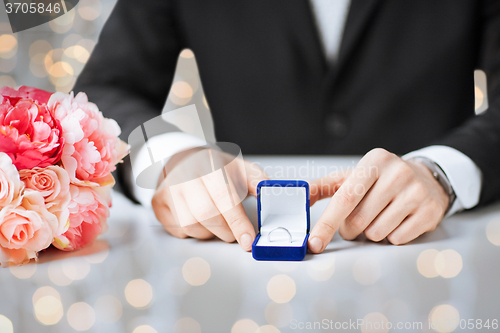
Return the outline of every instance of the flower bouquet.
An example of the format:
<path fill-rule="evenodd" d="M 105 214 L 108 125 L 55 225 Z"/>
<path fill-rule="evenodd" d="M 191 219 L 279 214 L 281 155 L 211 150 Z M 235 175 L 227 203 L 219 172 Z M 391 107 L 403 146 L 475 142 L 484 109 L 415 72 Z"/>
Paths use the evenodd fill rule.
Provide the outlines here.
<path fill-rule="evenodd" d="M 111 203 L 110 191 L 115 182 L 111 173 L 128 152 L 128 145 L 119 139 L 120 128 L 114 120 L 105 118 L 94 103 L 89 102 L 85 93 L 76 94 L 52 93 L 24 86 L 17 90 L 6 87 L 0 89 L 0 266 L 19 265 L 37 258 L 38 252 L 52 245 L 61 250 L 72 251 L 92 243 L 98 235 L 107 229 L 106 221 Z"/>

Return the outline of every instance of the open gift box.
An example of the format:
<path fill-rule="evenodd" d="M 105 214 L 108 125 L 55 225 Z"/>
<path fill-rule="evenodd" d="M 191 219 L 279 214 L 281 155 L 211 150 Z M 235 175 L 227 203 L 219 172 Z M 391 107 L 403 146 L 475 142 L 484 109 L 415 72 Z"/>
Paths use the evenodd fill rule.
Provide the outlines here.
<path fill-rule="evenodd" d="M 252 245 L 252 254 L 255 260 L 299 261 L 303 260 L 307 251 L 307 241 L 309 236 L 310 222 L 309 195 L 309 185 L 306 181 L 296 180 L 264 180 L 257 185 L 258 224 L 259 232 Z"/>

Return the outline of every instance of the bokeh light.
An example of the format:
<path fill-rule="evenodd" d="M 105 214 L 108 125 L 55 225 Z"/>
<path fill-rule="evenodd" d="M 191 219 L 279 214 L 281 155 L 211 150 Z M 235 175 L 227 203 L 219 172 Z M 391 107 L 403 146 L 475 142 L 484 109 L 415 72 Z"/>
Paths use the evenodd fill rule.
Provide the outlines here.
<path fill-rule="evenodd" d="M 439 275 L 438 271 L 436 270 L 435 261 L 436 257 L 440 252 L 434 249 L 427 249 L 422 252 L 419 256 L 417 260 L 417 266 L 419 273 L 425 277 L 429 278 L 433 278 Z"/>
<path fill-rule="evenodd" d="M 34 307 L 34 311 L 35 317 L 38 321 L 44 325 L 55 325 L 60 321 L 64 314 L 63 307 L 61 302 L 59 293 L 52 287 L 44 286 L 36 290 L 32 298 L 32 302 Z"/>
<path fill-rule="evenodd" d="M 457 309 L 451 305 L 447 304 L 442 304 L 444 305 L 439 305 L 433 308 L 430 313 L 429 316 L 431 327 L 434 331 L 442 333 L 453 332 L 457 327 L 459 325 L 460 317 L 459 313 Z"/>
<path fill-rule="evenodd" d="M 266 325 L 259 327 L 259 329 L 255 332 L 258 333 L 280 333 L 280 330 L 274 326 L 272 325 Z"/>
<path fill-rule="evenodd" d="M 486 228 L 486 235 L 488 240 L 493 244 L 497 246 L 500 246 L 500 217 L 495 217 L 495 218 L 491 220 L 488 224 Z"/>
<path fill-rule="evenodd" d="M 14 332 L 13 325 L 10 319 L 5 316 L 0 314 L 0 332 L 5 333 L 12 333 Z"/>
<path fill-rule="evenodd" d="M 74 280 L 82 280 L 87 276 L 90 271 L 90 264 L 82 258 L 73 258 L 70 260 L 66 260 L 62 262 L 62 271 L 69 279 Z"/>
<path fill-rule="evenodd" d="M 107 248 L 106 250 L 100 251 L 100 252 L 85 256 L 84 259 L 88 262 L 92 264 L 97 264 L 101 263 L 107 258 L 109 254 L 109 250 Z"/>
<path fill-rule="evenodd" d="M 180 319 L 174 324 L 173 331 L 175 333 L 201 333 L 201 327 L 199 323 L 194 319 L 189 317 L 185 317 Z"/>
<path fill-rule="evenodd" d="M 111 295 L 105 295 L 98 298 L 94 304 L 94 308 L 98 318 L 102 322 L 110 324 L 116 322 L 121 318 L 123 310 L 121 302 L 115 297 Z"/>
<path fill-rule="evenodd" d="M 125 289 L 125 296 L 128 303 L 134 307 L 139 308 L 144 308 L 150 305 L 153 297 L 153 290 L 150 284 L 146 281 L 142 279 L 137 279 L 129 282 Z"/>
<path fill-rule="evenodd" d="M 335 257 L 331 256 L 320 258 L 316 260 L 309 261 L 307 265 L 307 270 L 308 274 L 313 280 L 320 281 L 325 281 L 331 278 L 334 273 L 335 269 Z"/>
<path fill-rule="evenodd" d="M 257 323 L 250 319 L 241 319 L 236 322 L 233 326 L 231 330 L 231 333 L 254 333 L 259 329 L 259 325 Z"/>
<path fill-rule="evenodd" d="M 176 81 L 178 82 L 174 82 L 171 88 L 171 92 L 169 96 L 173 103 L 177 105 L 184 105 L 188 103 L 191 99 L 193 96 L 193 89 L 187 82 L 183 81 Z"/>
<path fill-rule="evenodd" d="M 389 332 L 389 328 L 387 327 L 388 319 L 382 314 L 377 312 L 373 312 L 366 315 L 363 319 L 365 323 L 361 327 L 361 333 L 385 333 Z"/>
<path fill-rule="evenodd" d="M 27 279 L 31 277 L 36 271 L 37 269 L 37 265 L 35 264 L 27 264 L 29 265 L 17 266 L 10 266 L 9 269 L 10 271 L 16 278 L 21 279 Z"/>
<path fill-rule="evenodd" d="M 72 27 L 74 20 L 75 14 L 75 10 L 70 10 L 72 11 L 69 11 L 65 14 L 54 19 L 50 21 L 49 20 L 49 25 L 52 30 L 53 31 L 59 34 L 63 34 L 69 31 Z"/>
<path fill-rule="evenodd" d="M 353 276 L 357 282 L 363 285 L 369 285 L 373 284 L 380 278 L 381 274 L 381 269 L 379 261 L 375 258 L 368 256 L 364 256 L 366 257 L 361 257 L 357 259 L 354 263 L 353 268 Z"/>
<path fill-rule="evenodd" d="M 196 258 L 191 258 L 187 260 L 183 266 L 182 271 L 183 276 L 186 282 L 193 286 L 200 286 L 206 283 L 209 279 L 211 275 L 211 271 L 209 263 L 203 259 L 199 257 L 194 257 Z"/>
<path fill-rule="evenodd" d="M 2 34 L 4 35 L 0 35 L 0 58 L 7 59 L 12 57 L 16 54 L 18 47 L 18 43 L 16 37 L 12 35 L 8 34 Z"/>
<path fill-rule="evenodd" d="M 436 256 L 435 260 L 435 264 L 436 270 L 442 277 L 447 278 L 451 278 L 457 276 L 460 272 L 462 270 L 463 264 L 461 255 L 457 252 L 451 249 L 446 250 L 442 251 Z"/>
<path fill-rule="evenodd" d="M 275 276 L 271 278 L 267 285 L 267 293 L 270 299 L 277 303 L 286 303 L 290 301 L 294 297 L 296 293 L 296 286 L 294 280 L 286 274 L 281 274 Z"/>
<path fill-rule="evenodd" d="M 148 325 L 140 325 L 135 328 L 132 333 L 159 333 L 154 328 Z"/>
<path fill-rule="evenodd" d="M 78 5 L 78 14 L 85 20 L 91 21 L 97 19 L 101 13 L 102 9 L 102 5 L 100 1 L 98 0 L 81 0 Z"/>
<path fill-rule="evenodd" d="M 95 321 L 95 314 L 93 308 L 88 304 L 84 302 L 79 302 L 72 304 L 68 310 L 67 314 L 67 318 L 68 322 L 72 328 L 78 331 L 85 331 L 90 329 L 94 325 Z"/>
<path fill-rule="evenodd" d="M 185 49 L 180 53 L 180 57 L 188 59 L 191 58 L 195 57 L 194 56 L 194 52 L 193 54 L 192 50 L 189 49 Z"/>
<path fill-rule="evenodd" d="M 475 108 L 476 110 L 480 108 L 483 103 L 484 99 L 484 95 L 480 88 L 476 86 L 475 87 Z"/>
<path fill-rule="evenodd" d="M 73 281 L 73 279 L 64 273 L 63 268 L 63 263 L 60 261 L 54 261 L 49 264 L 48 271 L 48 275 L 50 280 L 55 284 L 59 286 L 66 286 L 70 285 Z"/>
<path fill-rule="evenodd" d="M 36 56 L 37 54 L 41 54 L 46 55 L 48 52 L 52 50 L 52 47 L 50 43 L 46 40 L 41 39 L 34 42 L 30 45 L 29 52 L 29 56 L 32 57 Z"/>

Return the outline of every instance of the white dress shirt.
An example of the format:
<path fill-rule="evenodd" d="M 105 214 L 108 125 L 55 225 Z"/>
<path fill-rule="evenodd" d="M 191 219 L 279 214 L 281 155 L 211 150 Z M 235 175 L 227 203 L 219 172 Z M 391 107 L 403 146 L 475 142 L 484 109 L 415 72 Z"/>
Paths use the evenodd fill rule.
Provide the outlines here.
<path fill-rule="evenodd" d="M 431 146 L 410 153 L 403 156 L 405 160 L 417 156 L 429 158 L 439 165 L 448 178 L 456 194 L 456 199 L 447 216 L 464 209 L 468 209 L 477 205 L 480 195 L 482 179 L 481 171 L 469 157 L 457 150 L 446 146 Z M 332 62 L 336 62 L 341 43 L 342 36 L 350 5 L 350 0 L 310 0 L 324 51 L 327 59 Z M 181 133 L 166 133 L 150 139 L 157 147 L 162 147 L 165 151 L 161 152 L 162 156 L 171 156 L 180 151 L 185 149 L 203 145 L 205 141 L 192 135 Z M 155 190 L 139 188 L 134 180 L 134 193 L 139 202 L 146 206 L 151 206 L 151 200 Z M 132 161 L 133 170 L 142 170 L 145 166 L 139 166 L 139 161 Z M 138 156 L 143 156 L 147 159 L 147 148 L 143 147 Z"/>

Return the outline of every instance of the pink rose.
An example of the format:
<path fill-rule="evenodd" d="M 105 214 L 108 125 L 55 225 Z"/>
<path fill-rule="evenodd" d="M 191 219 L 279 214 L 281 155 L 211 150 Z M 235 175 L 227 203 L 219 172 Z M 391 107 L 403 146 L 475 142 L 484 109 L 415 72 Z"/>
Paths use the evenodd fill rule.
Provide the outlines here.
<path fill-rule="evenodd" d="M 40 104 L 47 104 L 50 97 L 52 93 L 32 87 L 22 86 L 18 90 L 12 89 L 14 88 L 6 87 L 0 88 L 0 95 L 2 95 L 10 100 L 12 104 L 16 104 L 19 99 L 30 99 L 39 103 Z"/>
<path fill-rule="evenodd" d="M 12 160 L 18 170 L 25 169 L 31 169 L 35 167 L 45 167 L 57 163 L 60 159 L 64 142 L 62 135 L 62 129 L 59 120 L 55 119 L 52 112 L 45 105 L 29 99 L 5 97 L 0 96 L 0 151 L 5 152 Z"/>
<path fill-rule="evenodd" d="M 68 205 L 71 199 L 71 195 L 69 190 L 70 182 L 68 174 L 64 169 L 58 166 L 49 166 L 45 168 L 35 168 L 31 170 L 22 170 L 19 172 L 21 179 L 24 183 L 26 188 L 38 191 L 44 199 L 47 210 L 58 218 L 59 222 L 59 228 L 55 235 L 59 235 L 65 232 L 69 226 L 69 214 Z"/>
<path fill-rule="evenodd" d="M 6 154 L 0 151 L 0 209 L 5 206 L 12 204 L 14 204 L 21 199 L 20 194 L 23 188 L 23 184 L 20 179 L 20 177 L 16 168 L 12 163 L 11 158 Z"/>
<path fill-rule="evenodd" d="M 49 108 L 53 109 L 56 116 L 61 121 L 65 143 L 61 159 L 64 167 L 68 172 L 73 183 L 81 185 L 107 185 L 112 183 L 113 179 L 110 173 L 115 170 L 115 166 L 128 152 L 128 145 L 119 139 L 120 128 L 114 120 L 105 118 L 95 104 L 88 102 L 87 96 L 83 93 L 79 93 L 75 98 L 72 94 L 54 93 L 48 103 Z"/>
<path fill-rule="evenodd" d="M 37 252 L 48 247 L 51 243 L 58 228 L 58 221 L 56 216 L 47 211 L 43 197 L 36 191 L 27 189 L 19 206 L 11 205 L 4 207 L 0 212 L 0 265 L 6 266 L 10 264 L 21 264 L 32 259 L 37 257 Z"/>
<path fill-rule="evenodd" d="M 55 237 L 53 245 L 62 250 L 69 251 L 76 250 L 92 243 L 99 234 L 107 229 L 106 221 L 109 214 L 108 204 L 106 202 L 93 187 L 70 185 L 71 200 L 68 207 L 70 212 L 69 221 L 70 223 L 69 228 L 64 234 Z"/>

